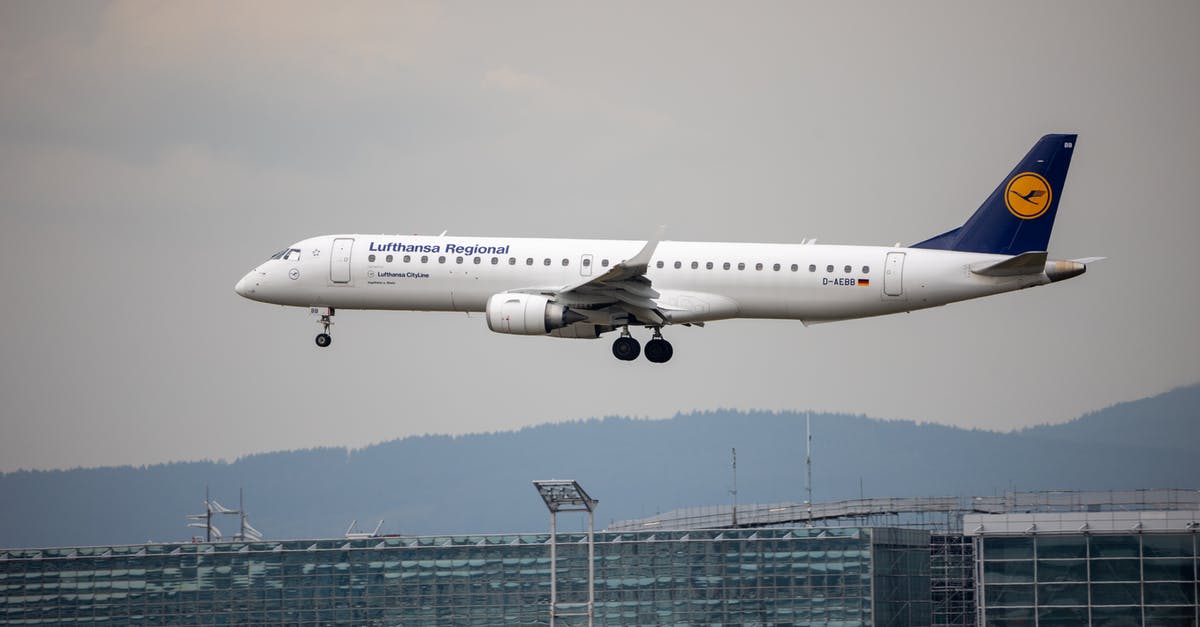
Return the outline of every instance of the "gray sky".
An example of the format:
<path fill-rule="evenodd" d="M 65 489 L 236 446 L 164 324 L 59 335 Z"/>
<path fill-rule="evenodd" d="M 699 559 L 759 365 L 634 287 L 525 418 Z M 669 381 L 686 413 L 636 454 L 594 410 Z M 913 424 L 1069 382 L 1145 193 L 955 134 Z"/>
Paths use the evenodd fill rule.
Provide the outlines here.
<path fill-rule="evenodd" d="M 714 407 L 829 410 L 996 429 L 1069 419 L 1090 410 L 1200 380 L 1200 300 L 1193 257 L 1200 228 L 1200 3 L 490 3 L 109 3 L 0 2 L 0 287 L 7 298 L 0 343 L 0 470 L 232 457 L 252 452 L 321 445 L 361 445 L 411 434 L 471 432 L 614 414 L 654 418 Z M 255 304 L 232 293 L 242 274 L 291 241 L 333 232 L 644 238 L 666 223 L 669 239 L 882 244 L 917 241 L 962 223 L 1039 136 L 1052 131 L 1081 134 L 1050 247 L 1054 257 L 1109 256 L 1084 276 L 1061 284 L 912 314 L 805 328 L 799 322 L 733 321 L 667 332 L 677 352 L 668 366 L 613 360 L 609 343 L 492 335 L 479 315 L 340 311 L 331 350 L 312 345 L 318 327 L 305 311 Z"/>

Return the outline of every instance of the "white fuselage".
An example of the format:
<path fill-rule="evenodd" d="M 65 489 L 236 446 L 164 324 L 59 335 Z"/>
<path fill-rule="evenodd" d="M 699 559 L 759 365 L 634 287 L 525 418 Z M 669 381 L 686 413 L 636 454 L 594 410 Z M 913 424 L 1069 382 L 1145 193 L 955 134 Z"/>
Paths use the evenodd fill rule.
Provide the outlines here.
<path fill-rule="evenodd" d="M 645 276 L 658 294 L 653 301 L 670 312 L 670 323 L 691 323 L 733 318 L 782 318 L 814 323 L 904 312 L 1049 283 L 1045 273 L 998 277 L 975 274 L 970 268 L 1005 260 L 1008 256 L 898 247 L 661 241 L 655 249 Z M 541 289 L 551 292 L 604 273 L 613 265 L 636 255 L 646 242 L 625 240 L 554 239 L 441 236 L 333 235 L 305 239 L 248 273 L 237 285 L 237 293 L 254 300 L 282 305 L 361 309 L 480 312 L 494 294 Z"/>

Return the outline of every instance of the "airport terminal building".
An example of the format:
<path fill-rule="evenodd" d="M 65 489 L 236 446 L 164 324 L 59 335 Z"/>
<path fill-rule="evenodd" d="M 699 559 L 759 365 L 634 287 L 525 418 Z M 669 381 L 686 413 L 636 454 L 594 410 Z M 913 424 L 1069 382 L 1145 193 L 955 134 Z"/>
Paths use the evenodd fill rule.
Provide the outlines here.
<path fill-rule="evenodd" d="M 1199 625 L 1200 492 L 1191 490 L 1138 490 L 1118 492 L 1036 492 L 972 498 L 865 499 L 833 503 L 750 505 L 685 510 L 614 524 L 594 537 L 594 625 L 1103 625 L 1108 626 Z M 357 537 L 329 539 L 0 550 L 0 624 L 291 625 L 550 625 L 550 598 L 557 593 L 558 625 L 584 625 L 588 598 L 588 534 L 556 533 L 555 576 L 551 576 L 550 533 L 518 535 Z"/>
<path fill-rule="evenodd" d="M 0 622 L 7 624 L 291 625 L 549 625 L 550 572 L 547 534 L 314 540 L 246 543 L 200 543 L 7 551 L 0 554 Z M 929 570 L 928 533 L 915 530 L 847 527 L 835 528 L 755 529 L 596 534 L 594 623 L 602 625 L 929 625 Z M 558 598 L 586 606 L 587 534 L 558 534 Z M 559 619 L 559 624 L 587 624 L 579 620 Z"/>
<path fill-rule="evenodd" d="M 1078 512 L 1036 512 L 965 516 L 965 535 L 974 539 L 977 563 L 982 576 L 977 609 L 988 625 L 1004 626 L 1015 625 L 1167 625 L 1196 626 L 1200 621 L 1198 610 L 1198 511 L 1086 511 Z"/>

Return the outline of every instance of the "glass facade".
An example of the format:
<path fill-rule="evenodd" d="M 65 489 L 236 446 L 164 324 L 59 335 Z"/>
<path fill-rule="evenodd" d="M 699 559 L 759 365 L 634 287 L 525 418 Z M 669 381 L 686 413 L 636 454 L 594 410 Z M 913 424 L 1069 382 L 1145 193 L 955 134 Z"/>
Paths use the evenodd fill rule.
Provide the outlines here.
<path fill-rule="evenodd" d="M 548 534 L 180 544 L 0 551 L 0 624 L 299 625 L 548 625 L 550 576 Z M 598 533 L 595 548 L 596 625 L 926 625 L 930 623 L 929 533 L 921 531 L 880 528 L 803 528 L 645 533 Z M 558 586 L 559 604 L 587 601 L 586 534 L 558 534 Z M 1181 572 L 1173 557 L 1157 566 L 1169 577 Z"/>
<path fill-rule="evenodd" d="M 1130 626 L 1196 626 L 1200 620 L 1197 602 L 1198 585 L 1197 540 L 1196 533 L 1124 533 L 1099 535 L 1069 534 L 982 537 L 977 539 L 982 579 L 981 615 L 988 626 L 1028 625 L 1051 626 L 1063 625 Z"/>

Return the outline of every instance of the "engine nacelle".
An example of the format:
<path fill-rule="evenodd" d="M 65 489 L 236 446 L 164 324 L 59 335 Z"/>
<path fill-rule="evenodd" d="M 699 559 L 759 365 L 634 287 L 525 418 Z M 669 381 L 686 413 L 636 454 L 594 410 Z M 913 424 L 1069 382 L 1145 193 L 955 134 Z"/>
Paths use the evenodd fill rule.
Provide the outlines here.
<path fill-rule="evenodd" d="M 489 329 L 496 333 L 531 335 L 543 335 L 585 319 L 585 315 L 575 312 L 560 304 L 551 301 L 549 297 L 533 294 L 511 293 L 503 293 L 490 296 L 486 306 L 486 318 Z"/>

